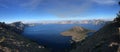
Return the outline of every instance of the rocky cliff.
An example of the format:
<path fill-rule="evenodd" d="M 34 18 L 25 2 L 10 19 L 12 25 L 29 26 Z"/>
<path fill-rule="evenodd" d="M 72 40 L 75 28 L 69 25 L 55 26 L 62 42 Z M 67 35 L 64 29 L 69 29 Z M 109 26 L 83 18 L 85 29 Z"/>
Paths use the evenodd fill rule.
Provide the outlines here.
<path fill-rule="evenodd" d="M 78 47 L 69 52 L 120 52 L 120 23 L 111 23 L 106 25 L 105 26 L 93 34 L 94 35 L 90 37 L 85 40 L 78 45 L 76 46 Z"/>
<path fill-rule="evenodd" d="M 7 24 L 10 26 L 11 30 L 16 32 L 19 33 L 23 32 L 25 26 L 26 25 L 21 22 L 19 20 L 18 22 L 14 22 L 10 24 Z"/>
<path fill-rule="evenodd" d="M 22 30 L 23 25 L 20 23 L 16 23 L 9 25 L 4 24 L 6 23 L 0 23 L 0 52 L 50 52 L 50 50 L 41 45 L 40 45 L 35 42 L 25 38 L 25 37 L 22 36 L 18 33 L 16 33 L 20 30 Z"/>

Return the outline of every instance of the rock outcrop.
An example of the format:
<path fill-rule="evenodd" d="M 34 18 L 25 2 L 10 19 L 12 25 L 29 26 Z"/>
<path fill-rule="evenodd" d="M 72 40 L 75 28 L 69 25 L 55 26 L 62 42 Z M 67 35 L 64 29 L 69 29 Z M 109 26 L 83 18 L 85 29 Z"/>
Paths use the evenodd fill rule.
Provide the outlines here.
<path fill-rule="evenodd" d="M 25 26 L 22 22 L 18 21 L 20 22 L 16 22 L 9 24 L 8 25 L 12 27 L 11 30 L 16 32 L 19 33 L 23 32 Z M 12 30 L 12 28 L 13 28 L 13 29 Z"/>
<path fill-rule="evenodd" d="M 18 21 L 20 22 L 15 22 L 10 24 L 10 26 L 16 27 L 17 29 L 22 30 L 23 30 L 25 26 L 22 22 Z"/>

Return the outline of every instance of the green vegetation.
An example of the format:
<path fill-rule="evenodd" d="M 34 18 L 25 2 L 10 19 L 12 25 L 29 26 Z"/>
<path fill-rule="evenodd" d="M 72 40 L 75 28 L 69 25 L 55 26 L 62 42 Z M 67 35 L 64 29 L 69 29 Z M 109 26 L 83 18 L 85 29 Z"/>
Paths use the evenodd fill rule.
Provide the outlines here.
<path fill-rule="evenodd" d="M 120 10 L 119 13 L 118 12 L 116 19 L 115 17 L 114 22 L 120 23 Z M 120 6 L 120 1 L 119 4 Z"/>
<path fill-rule="evenodd" d="M 97 43 L 93 49 L 97 49 L 101 47 L 104 43 L 104 41 L 99 41 L 101 42 Z"/>

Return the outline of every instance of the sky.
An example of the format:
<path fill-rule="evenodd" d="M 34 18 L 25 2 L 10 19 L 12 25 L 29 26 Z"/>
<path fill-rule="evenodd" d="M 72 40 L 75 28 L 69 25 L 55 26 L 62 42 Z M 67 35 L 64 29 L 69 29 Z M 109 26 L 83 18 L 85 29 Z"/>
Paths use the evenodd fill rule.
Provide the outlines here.
<path fill-rule="evenodd" d="M 58 20 L 84 20 L 97 19 L 101 19 L 110 20 L 116 17 L 116 15 L 118 12 L 120 8 L 118 4 L 118 1 L 120 0 L 0 0 L 0 22 L 8 22 L 6 23 L 18 21 L 29 22 L 37 22 L 41 21 Z"/>

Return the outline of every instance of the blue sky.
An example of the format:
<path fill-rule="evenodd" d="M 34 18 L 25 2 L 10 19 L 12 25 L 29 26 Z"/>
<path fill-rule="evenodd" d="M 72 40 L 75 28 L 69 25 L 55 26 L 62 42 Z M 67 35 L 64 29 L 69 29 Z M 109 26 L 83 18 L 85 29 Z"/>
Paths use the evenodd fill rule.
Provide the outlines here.
<path fill-rule="evenodd" d="M 9 22 L 21 21 L 26 22 L 37 22 L 47 20 L 80 20 L 95 19 L 112 19 L 116 17 L 116 15 L 120 8 L 119 9 L 118 1 L 120 0 L 0 0 L 0 21 Z"/>

